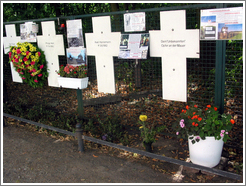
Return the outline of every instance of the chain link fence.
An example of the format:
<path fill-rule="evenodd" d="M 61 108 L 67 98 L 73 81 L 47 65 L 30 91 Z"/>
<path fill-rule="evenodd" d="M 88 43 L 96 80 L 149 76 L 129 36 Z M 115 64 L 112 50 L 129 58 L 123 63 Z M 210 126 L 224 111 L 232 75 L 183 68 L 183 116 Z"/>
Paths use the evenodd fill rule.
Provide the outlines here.
<path fill-rule="evenodd" d="M 139 60 L 114 58 L 114 67 L 116 94 L 105 94 L 97 91 L 96 65 L 94 56 L 87 56 L 88 66 L 89 85 L 87 89 L 83 90 L 84 116 L 89 119 L 98 119 L 103 120 L 111 116 L 117 116 L 117 125 L 124 126 L 121 130 L 129 128 L 138 129 L 138 116 L 141 114 L 146 114 L 150 120 L 155 121 L 159 125 L 164 125 L 168 126 L 167 133 L 171 135 L 176 134 L 172 130 L 172 125 L 176 120 L 181 110 L 187 103 L 164 100 L 162 98 L 162 81 L 161 58 L 150 57 L 148 53 L 148 58 Z M 45 123 L 56 127 L 60 127 L 67 130 L 73 131 L 75 127 L 77 119 L 77 111 L 78 103 L 76 97 L 76 90 L 50 87 L 46 84 L 43 88 L 33 88 L 24 83 L 16 83 L 12 82 L 10 67 L 8 60 L 8 55 L 3 55 L 3 69 L 4 81 L 6 85 L 4 88 L 4 98 L 6 102 L 4 105 L 4 112 L 14 115 Z M 243 61 L 242 57 L 243 51 L 243 40 L 226 41 L 225 96 L 224 102 L 225 112 L 233 115 L 236 122 L 229 144 L 233 146 L 242 147 L 243 135 Z M 195 102 L 201 105 L 213 104 L 215 95 L 215 77 L 216 55 L 216 41 L 208 41 L 200 40 L 200 58 L 196 59 L 187 59 L 187 68 L 188 102 Z M 202 4 L 186 6 L 172 7 L 166 7 L 154 9 L 138 10 L 146 13 L 146 34 L 150 30 L 160 30 L 160 11 L 179 10 L 186 9 L 186 25 L 187 29 L 200 29 L 200 9 L 207 9 L 218 8 L 218 4 L 211 4 Z M 92 17 L 97 16 L 105 16 L 109 15 L 111 18 L 112 32 L 120 32 L 124 34 L 124 25 L 123 14 L 127 12 L 114 12 L 109 13 L 64 17 L 59 18 L 59 24 L 64 23 L 70 19 L 82 19 L 83 34 L 93 32 L 92 23 Z M 64 38 L 64 42 L 65 48 L 68 48 L 66 33 L 59 29 L 58 18 L 52 19 L 48 20 L 54 20 L 56 27 L 56 34 L 62 34 Z M 3 24 L 15 24 L 18 37 L 20 34 L 20 24 L 25 23 L 20 22 L 5 23 Z M 59 56 L 59 65 L 66 65 L 67 61 L 66 56 Z M 46 20 L 32 20 L 41 27 L 41 22 Z M 240 4 L 229 4 L 226 6 L 243 6 Z M 38 35 L 42 35 L 42 31 L 40 28 Z M 4 27 L 4 37 L 6 36 Z M 95 122 L 91 125 L 96 125 Z"/>

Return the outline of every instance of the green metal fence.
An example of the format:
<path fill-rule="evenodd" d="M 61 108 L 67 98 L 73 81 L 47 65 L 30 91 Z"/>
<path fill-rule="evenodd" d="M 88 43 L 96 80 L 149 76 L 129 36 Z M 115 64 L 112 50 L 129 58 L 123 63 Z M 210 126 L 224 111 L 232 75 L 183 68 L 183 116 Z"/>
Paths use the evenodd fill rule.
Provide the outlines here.
<path fill-rule="evenodd" d="M 171 127 L 176 118 L 186 103 L 172 101 L 162 100 L 162 81 L 161 58 L 149 57 L 145 60 L 138 60 L 139 64 L 134 60 L 119 59 L 114 56 L 114 64 L 116 93 L 115 95 L 99 93 L 97 90 L 95 56 L 88 56 L 88 74 L 90 81 L 88 88 L 82 92 L 83 94 L 84 115 L 88 118 L 105 118 L 111 115 L 118 115 L 120 119 L 119 125 L 126 125 L 132 127 L 137 127 L 138 116 L 142 113 L 156 119 L 159 125 L 166 125 L 170 128 L 169 133 L 173 133 Z M 202 40 L 200 43 L 200 59 L 187 59 L 187 68 L 188 102 L 195 102 L 201 105 L 213 104 L 215 103 L 220 106 L 221 112 L 229 113 L 233 115 L 236 122 L 229 144 L 242 147 L 243 135 L 243 62 L 242 58 L 243 52 L 243 40 L 231 41 L 206 41 Z M 3 55 L 3 67 L 4 79 L 6 83 L 6 89 L 3 96 L 9 100 L 4 107 L 4 112 L 29 119 L 38 120 L 44 120 L 52 125 L 71 130 L 75 128 L 76 121 L 67 119 L 65 123 L 52 123 L 58 117 L 77 115 L 78 104 L 77 99 L 76 90 L 58 88 L 50 87 L 46 85 L 42 88 L 33 89 L 25 84 L 17 83 L 12 82 L 10 67 L 8 63 L 8 55 Z M 132 11 L 128 12 L 146 12 L 146 34 L 150 30 L 160 30 L 160 11 L 179 10 L 186 10 L 186 25 L 187 29 L 198 29 L 200 26 L 200 9 L 206 9 L 243 6 L 242 4 L 224 4 L 211 3 L 186 6 L 166 7 Z M 82 19 L 83 30 L 83 34 L 92 32 L 92 17 L 109 15 L 111 18 L 112 32 L 119 32 L 124 33 L 123 15 L 126 11 L 108 13 L 84 15 L 54 18 L 32 20 L 41 27 L 41 21 L 47 21 L 54 20 L 56 25 L 57 34 L 63 34 L 66 49 L 67 47 L 67 41 L 66 34 L 58 29 L 58 23 L 65 23 L 66 20 L 73 19 Z M 4 23 L 5 24 L 15 24 L 18 37 L 20 29 L 18 26 L 28 20 Z M 67 63 L 66 56 L 59 56 L 59 61 L 60 65 Z M 45 108 L 41 113 L 40 118 L 40 108 Z M 46 112 L 51 114 L 48 116 L 44 116 Z M 38 35 L 42 34 L 41 28 Z M 3 33 L 5 37 L 5 27 Z M 39 109 L 35 112 L 35 108 Z"/>

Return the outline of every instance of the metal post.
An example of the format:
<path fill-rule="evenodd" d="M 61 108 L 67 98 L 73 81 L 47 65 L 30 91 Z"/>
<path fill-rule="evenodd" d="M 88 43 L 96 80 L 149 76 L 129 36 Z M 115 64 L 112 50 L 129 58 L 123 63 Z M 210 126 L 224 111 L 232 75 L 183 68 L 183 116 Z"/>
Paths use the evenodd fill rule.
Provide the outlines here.
<path fill-rule="evenodd" d="M 83 131 L 81 127 L 83 126 L 79 123 L 77 123 L 76 126 L 76 136 L 78 140 L 78 148 L 79 152 L 84 152 L 84 145 L 82 137 L 83 133 Z"/>
<path fill-rule="evenodd" d="M 225 73 L 226 49 L 226 41 L 224 40 L 217 40 L 216 43 L 216 64 L 215 69 L 216 67 L 215 76 L 215 100 L 214 104 L 219 107 L 219 113 L 222 114 L 224 113 L 224 102 L 225 84 Z M 217 8 L 224 8 L 226 4 L 222 3 L 221 5 L 221 3 L 217 5 Z"/>
<path fill-rule="evenodd" d="M 83 104 L 82 94 L 82 90 L 81 89 L 77 89 L 77 95 L 78 105 L 78 109 L 79 119 L 83 119 L 84 115 Z"/>
<path fill-rule="evenodd" d="M 136 88 L 141 88 L 141 62 L 136 59 L 135 64 L 135 84 Z"/>

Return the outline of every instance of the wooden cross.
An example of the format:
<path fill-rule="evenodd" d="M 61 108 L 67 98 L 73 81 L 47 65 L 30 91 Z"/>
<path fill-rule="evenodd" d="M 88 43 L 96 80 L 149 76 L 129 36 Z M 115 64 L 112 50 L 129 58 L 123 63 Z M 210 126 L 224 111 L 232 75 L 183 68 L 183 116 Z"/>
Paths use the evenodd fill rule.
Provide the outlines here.
<path fill-rule="evenodd" d="M 39 49 L 40 48 L 44 51 L 46 59 L 48 63 L 47 65 L 49 70 L 48 82 L 48 86 L 59 87 L 59 84 L 57 78 L 59 76 L 56 71 L 60 70 L 59 69 L 59 60 L 58 55 L 65 55 L 63 36 L 64 35 L 56 35 L 55 26 L 55 22 L 53 21 L 48 21 L 46 22 L 42 22 L 42 30 L 43 36 L 37 36 L 37 41 Z"/>
<path fill-rule="evenodd" d="M 86 41 L 87 55 L 93 55 L 95 56 L 96 64 L 97 80 L 98 88 L 98 92 L 111 93 L 115 94 L 115 88 L 114 67 L 113 56 L 118 56 L 120 43 L 120 39 L 121 33 L 119 32 L 112 33 L 111 31 L 111 27 L 110 16 L 105 16 L 101 17 L 94 17 L 92 18 L 93 26 L 93 33 L 85 33 Z"/>
<path fill-rule="evenodd" d="M 16 36 L 16 29 L 14 24 L 10 24 L 12 25 L 5 25 L 6 35 L 8 37 L 3 37 L 4 51 L 5 55 L 6 54 L 9 52 L 10 48 L 10 46 L 16 46 L 18 42 L 20 42 L 21 41 L 20 36 Z M 17 82 L 22 83 L 23 81 L 21 77 L 17 71 L 15 69 L 11 61 L 10 65 L 11 69 L 12 79 L 13 82 Z"/>
<path fill-rule="evenodd" d="M 160 12 L 160 17 L 161 31 L 149 31 L 150 35 L 150 57 L 162 57 L 162 83 L 163 99 L 179 101 L 183 102 L 187 102 L 187 81 L 186 58 L 199 58 L 200 43 L 199 38 L 199 29 L 194 29 L 186 30 L 186 14 L 185 10 L 181 10 L 177 11 L 166 11 Z"/>

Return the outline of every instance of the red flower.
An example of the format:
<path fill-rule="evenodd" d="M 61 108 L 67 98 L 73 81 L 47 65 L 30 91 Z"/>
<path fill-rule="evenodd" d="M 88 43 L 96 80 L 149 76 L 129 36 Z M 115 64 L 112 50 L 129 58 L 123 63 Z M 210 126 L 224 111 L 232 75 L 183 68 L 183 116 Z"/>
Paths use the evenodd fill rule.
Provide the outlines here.
<path fill-rule="evenodd" d="M 25 61 L 27 61 L 29 60 L 25 57 L 24 56 L 23 61 L 27 62 Z"/>
<path fill-rule="evenodd" d="M 207 105 L 207 108 L 211 108 L 211 105 Z"/>
<path fill-rule="evenodd" d="M 197 119 L 200 121 L 203 119 L 200 117 Z"/>
<path fill-rule="evenodd" d="M 15 62 L 18 63 L 19 59 L 18 61 L 18 58 L 15 58 Z"/>
<path fill-rule="evenodd" d="M 20 54 L 21 53 L 20 49 L 18 49 L 16 50 L 17 54 Z"/>
<path fill-rule="evenodd" d="M 214 110 L 217 111 L 217 109 L 218 108 L 214 107 Z"/>
<path fill-rule="evenodd" d="M 36 72 L 35 68 L 34 70 L 33 68 L 32 72 Z"/>
<path fill-rule="evenodd" d="M 192 125 L 195 126 L 195 122 L 193 122 Z"/>
<path fill-rule="evenodd" d="M 31 52 L 28 51 L 26 51 L 26 55 L 27 55 Z"/>
<path fill-rule="evenodd" d="M 193 112 L 193 115 L 197 114 L 195 113 L 197 112 Z"/>
<path fill-rule="evenodd" d="M 188 104 L 186 107 L 187 111 L 189 108 Z"/>
<path fill-rule="evenodd" d="M 230 121 L 233 125 L 235 122 L 232 118 Z"/>
<path fill-rule="evenodd" d="M 38 77 L 41 77 L 42 75 L 43 74 L 39 74 Z"/>
<path fill-rule="evenodd" d="M 74 74 L 78 73 L 74 71 Z"/>
<path fill-rule="evenodd" d="M 198 106 L 196 105 L 193 106 L 196 108 L 198 108 Z"/>
<path fill-rule="evenodd" d="M 39 57 L 40 57 L 41 53 L 39 52 L 37 52 Z"/>
<path fill-rule="evenodd" d="M 182 113 L 187 113 L 185 112 L 187 111 L 182 109 Z"/>
<path fill-rule="evenodd" d="M 41 69 L 45 66 L 43 65 L 41 65 L 40 68 Z"/>
<path fill-rule="evenodd" d="M 34 65 L 35 65 L 35 62 L 33 61 L 29 64 Z"/>
<path fill-rule="evenodd" d="M 9 58 L 11 58 L 12 54 L 13 53 L 9 52 Z"/>
<path fill-rule="evenodd" d="M 34 80 L 34 82 L 38 83 L 38 80 Z"/>
<path fill-rule="evenodd" d="M 196 122 L 195 126 L 197 127 L 198 125 Z"/>

